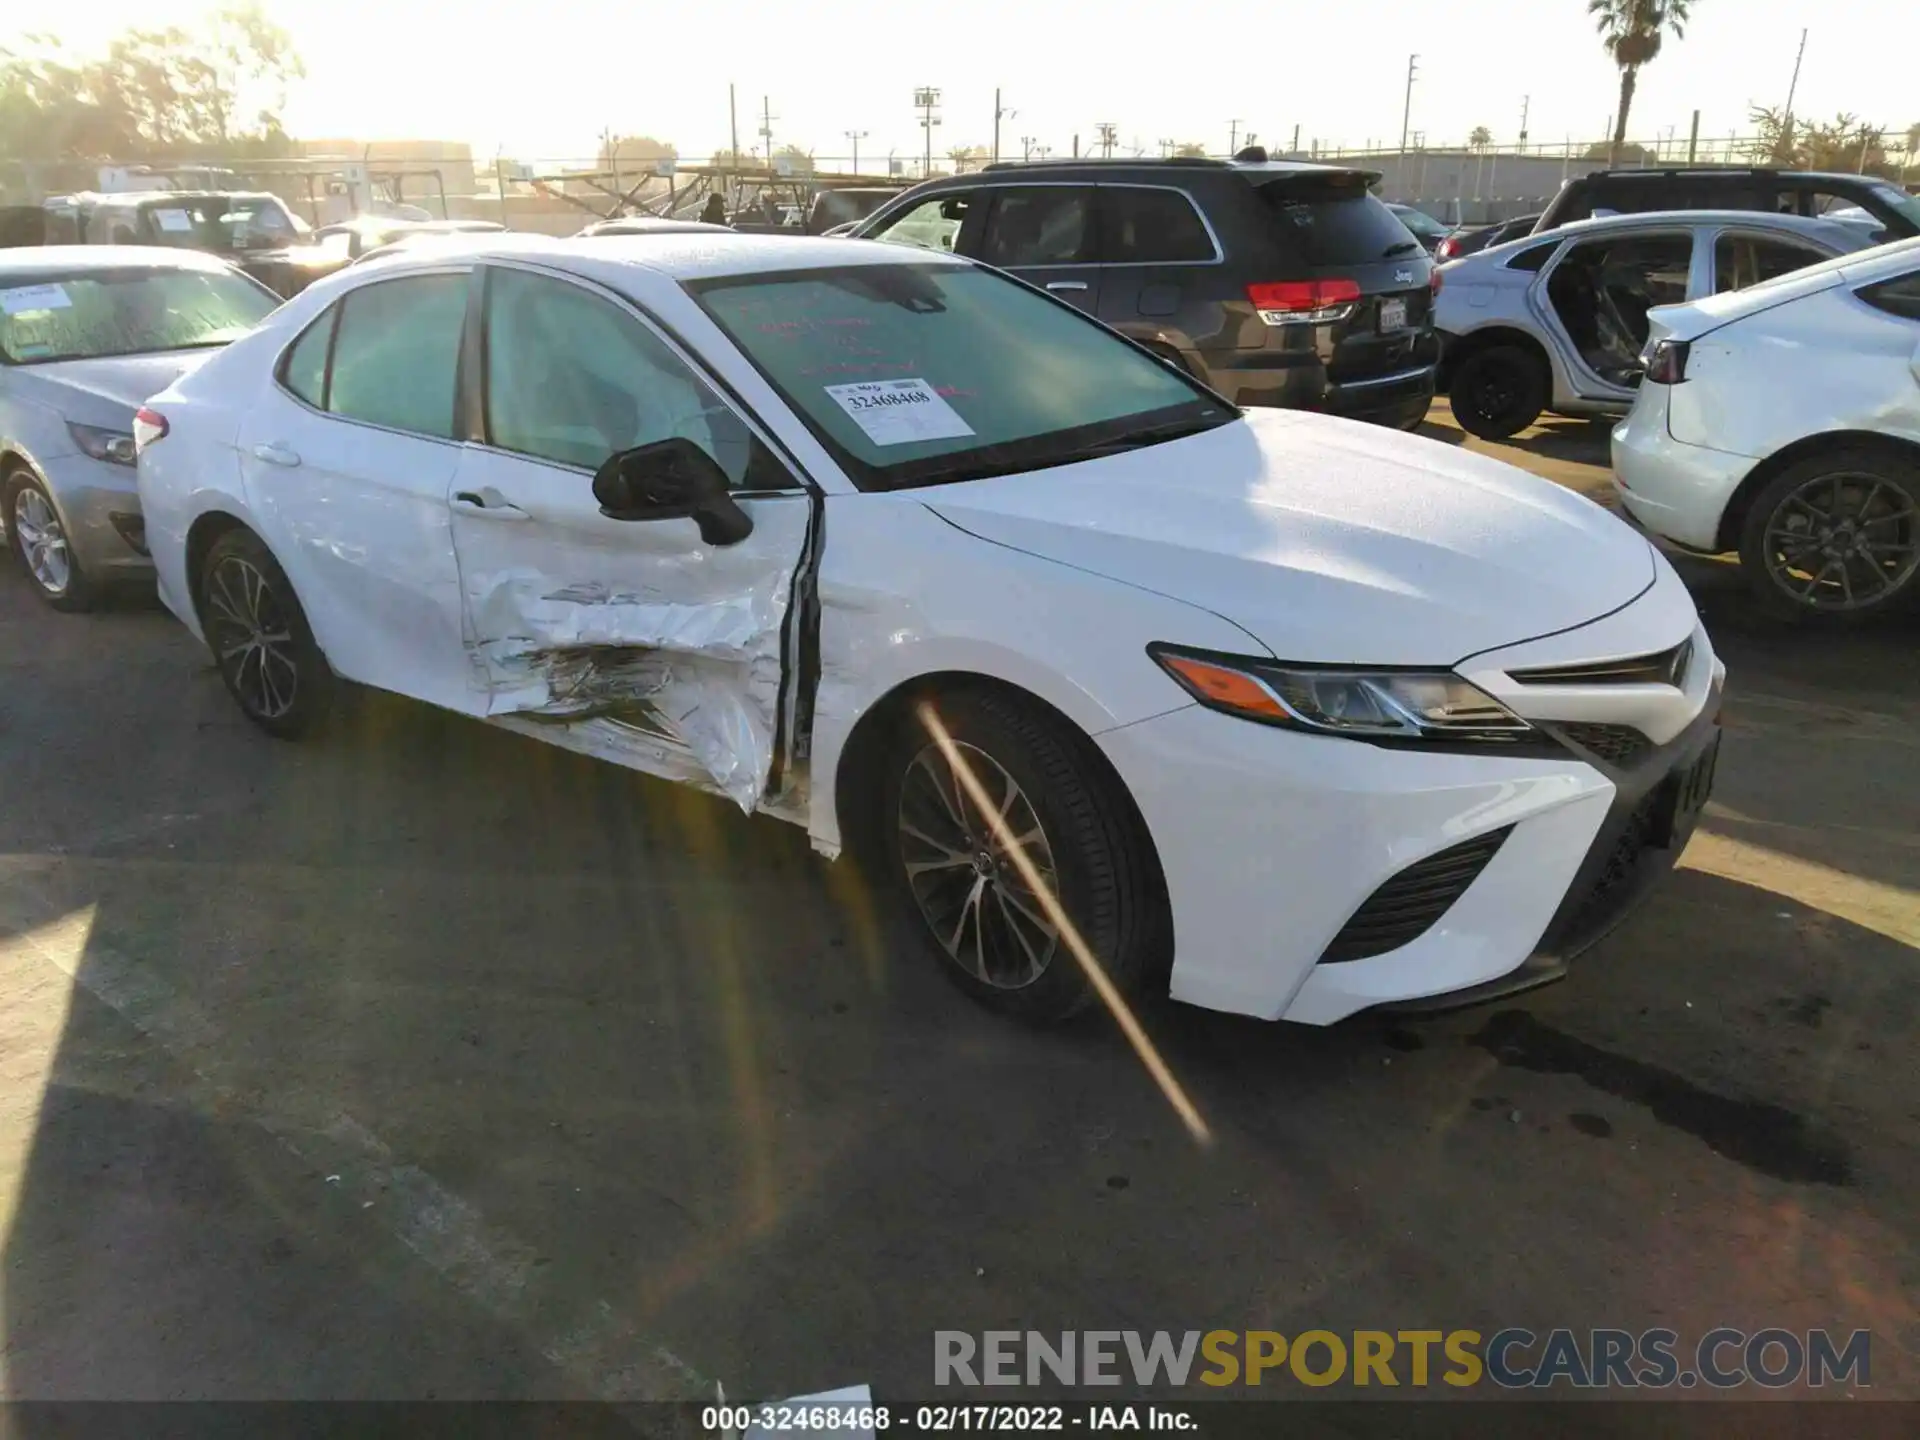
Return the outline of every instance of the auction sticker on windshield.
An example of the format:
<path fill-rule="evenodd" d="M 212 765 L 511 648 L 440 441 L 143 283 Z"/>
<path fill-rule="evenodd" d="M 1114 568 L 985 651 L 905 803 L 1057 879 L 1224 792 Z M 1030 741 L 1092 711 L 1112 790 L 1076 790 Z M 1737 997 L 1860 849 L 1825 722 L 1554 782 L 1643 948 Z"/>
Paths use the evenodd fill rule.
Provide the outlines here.
<path fill-rule="evenodd" d="M 16 315 L 70 308 L 71 300 L 63 285 L 57 284 L 42 284 L 31 286 L 0 289 L 0 311 L 8 315 Z"/>
<path fill-rule="evenodd" d="M 923 378 L 852 383 L 823 387 L 828 395 L 859 425 L 869 440 L 880 446 L 973 436 L 975 432 Z"/>

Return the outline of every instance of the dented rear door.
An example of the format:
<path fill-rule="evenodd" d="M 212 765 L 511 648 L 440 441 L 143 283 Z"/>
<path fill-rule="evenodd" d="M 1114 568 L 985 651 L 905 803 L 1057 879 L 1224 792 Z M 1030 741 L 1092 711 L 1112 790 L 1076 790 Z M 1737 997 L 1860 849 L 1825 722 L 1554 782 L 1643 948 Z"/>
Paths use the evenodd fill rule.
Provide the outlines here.
<path fill-rule="evenodd" d="M 480 438 L 466 447 L 449 493 L 471 675 L 488 718 L 563 746 L 727 796 L 748 811 L 771 797 L 795 744 L 791 649 L 798 644 L 795 604 L 815 535 L 816 499 L 674 344 L 614 296 L 571 278 L 494 265 L 484 278 L 484 364 L 475 366 Z M 691 438 L 719 462 L 754 530 L 737 545 L 709 546 L 692 519 L 625 522 L 604 517 L 591 492 L 592 471 L 613 452 L 675 436 Z"/>

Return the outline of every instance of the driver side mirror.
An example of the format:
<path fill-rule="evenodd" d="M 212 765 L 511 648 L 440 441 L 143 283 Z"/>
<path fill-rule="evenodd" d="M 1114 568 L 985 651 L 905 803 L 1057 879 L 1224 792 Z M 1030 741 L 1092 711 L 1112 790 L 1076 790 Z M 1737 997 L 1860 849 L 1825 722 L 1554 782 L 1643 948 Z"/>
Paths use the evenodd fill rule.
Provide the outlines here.
<path fill-rule="evenodd" d="M 623 521 L 645 521 L 687 518 L 695 519 L 703 542 L 713 546 L 738 544 L 752 533 L 752 519 L 730 496 L 727 476 L 710 454 L 686 437 L 674 437 L 616 453 L 600 466 L 593 479 L 593 494 L 606 518 Z"/>

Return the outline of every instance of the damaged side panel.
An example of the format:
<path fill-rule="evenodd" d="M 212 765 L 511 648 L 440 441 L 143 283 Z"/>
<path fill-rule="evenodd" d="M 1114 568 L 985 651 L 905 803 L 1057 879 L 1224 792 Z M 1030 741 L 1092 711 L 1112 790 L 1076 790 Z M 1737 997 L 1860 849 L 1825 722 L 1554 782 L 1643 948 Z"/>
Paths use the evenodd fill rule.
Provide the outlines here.
<path fill-rule="evenodd" d="M 593 518 L 614 529 L 613 542 L 578 535 L 572 544 L 540 524 L 469 529 L 459 547 L 473 685 L 485 695 L 484 714 L 494 722 L 567 748 L 726 796 L 746 811 L 773 807 L 790 784 L 777 755 L 787 741 L 782 716 L 792 708 L 784 681 L 796 582 L 811 535 L 807 498 L 748 501 L 757 525 L 752 537 L 723 550 L 701 544 L 690 522 L 663 522 L 642 527 Z M 686 530 L 685 546 L 661 544 L 669 528 Z"/>

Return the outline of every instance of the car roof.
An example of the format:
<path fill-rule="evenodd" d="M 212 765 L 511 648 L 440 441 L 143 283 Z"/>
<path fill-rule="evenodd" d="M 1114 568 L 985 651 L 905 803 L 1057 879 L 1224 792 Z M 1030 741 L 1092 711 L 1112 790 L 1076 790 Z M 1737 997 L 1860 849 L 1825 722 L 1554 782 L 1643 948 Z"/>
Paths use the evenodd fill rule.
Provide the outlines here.
<path fill-rule="evenodd" d="M 1855 173 L 1781 169 L 1766 167 L 1693 165 L 1676 167 L 1623 167 L 1608 171 L 1593 171 L 1583 178 L 1592 181 L 1603 181 L 1657 177 L 1690 178 L 1751 178 L 1760 177 L 1797 182 L 1811 180 L 1842 183 L 1850 185 L 1892 184 L 1881 177 Z"/>
<path fill-rule="evenodd" d="M 1859 248 L 1861 225 L 1854 223 L 1764 211 L 1732 209 L 1677 209 L 1634 212 L 1579 220 L 1520 238 L 1514 244 L 1631 229 L 1725 226 L 1775 230 L 1808 238 L 1828 240 L 1844 248 Z"/>
<path fill-rule="evenodd" d="M 1120 160 L 1081 159 L 1033 161 L 1003 161 L 990 163 L 981 170 L 926 183 L 949 185 L 957 183 L 1004 180 L 1027 174 L 1049 174 L 1070 173 L 1097 177 L 1106 175 L 1135 182 L 1146 175 L 1162 181 L 1175 177 L 1214 174 L 1236 174 L 1253 182 L 1293 175 L 1365 175 L 1376 181 L 1381 173 L 1364 167 L 1295 160 L 1231 161 L 1199 157 L 1171 157 L 1155 159 L 1143 158 Z"/>
<path fill-rule="evenodd" d="M 591 237 L 609 237 L 625 234 L 728 233 L 728 227 L 704 222 L 657 216 L 628 216 L 593 222 L 576 234 Z"/>
<path fill-rule="evenodd" d="M 1920 237 L 1909 238 L 1842 255 L 1796 270 L 1757 285 L 1700 298 L 1683 305 L 1662 308 L 1661 314 L 1673 316 L 1674 332 L 1679 338 L 1693 338 L 1742 318 L 1843 284 L 1851 286 L 1869 285 L 1908 272 L 1920 259 Z"/>
<path fill-rule="evenodd" d="M 205 251 L 161 246 L 66 245 L 58 246 L 22 247 L 0 250 L 0 275 L 12 278 L 134 268 L 181 269 L 230 272 L 234 267 L 221 257 Z"/>
<path fill-rule="evenodd" d="M 612 267 L 636 267 L 684 280 L 846 266 L 917 263 L 966 266 L 969 262 L 942 252 L 858 240 L 741 233 L 717 228 L 701 232 L 559 237 L 512 233 L 448 235 L 382 258 L 381 272 L 445 263 L 449 259 L 528 259 L 588 275 Z"/>

